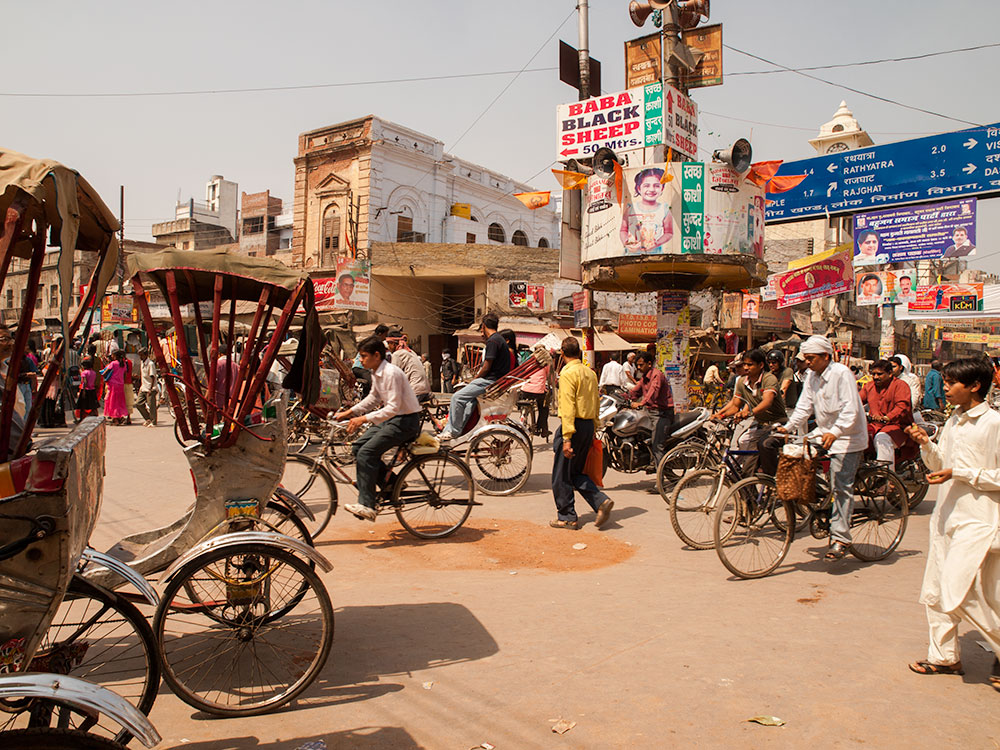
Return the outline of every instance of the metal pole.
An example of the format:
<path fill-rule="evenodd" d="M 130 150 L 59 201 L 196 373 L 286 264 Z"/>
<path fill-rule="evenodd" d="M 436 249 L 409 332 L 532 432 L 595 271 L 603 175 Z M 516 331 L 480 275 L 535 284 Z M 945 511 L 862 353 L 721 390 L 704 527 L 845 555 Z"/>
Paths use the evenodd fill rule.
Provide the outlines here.
<path fill-rule="evenodd" d="M 579 90 L 579 100 L 584 100 L 590 97 L 590 83 L 589 72 L 590 68 L 589 47 L 589 13 L 588 0 L 578 0 L 579 32 L 579 47 L 578 51 L 580 79 Z"/>

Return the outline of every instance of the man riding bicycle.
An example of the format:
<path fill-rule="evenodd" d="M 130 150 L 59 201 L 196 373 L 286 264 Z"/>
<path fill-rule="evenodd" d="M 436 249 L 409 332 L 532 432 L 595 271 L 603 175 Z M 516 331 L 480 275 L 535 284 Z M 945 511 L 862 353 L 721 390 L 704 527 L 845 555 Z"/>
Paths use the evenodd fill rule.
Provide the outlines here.
<path fill-rule="evenodd" d="M 372 387 L 370 393 L 356 405 L 335 415 L 336 420 L 351 418 L 346 429 L 350 435 L 367 423 L 375 425 L 353 443 L 352 449 L 356 459 L 356 481 L 359 503 L 344 505 L 345 510 L 364 520 L 374 521 L 376 517 L 376 485 L 387 481 L 388 470 L 381 457 L 389 449 L 412 442 L 420 433 L 421 407 L 405 373 L 398 367 L 386 361 L 386 347 L 379 338 L 373 336 L 362 341 L 358 348 L 362 365 L 372 373 Z"/>
<path fill-rule="evenodd" d="M 853 508 L 853 488 L 855 476 L 868 442 L 867 423 L 854 376 L 846 366 L 832 361 L 834 352 L 831 342 L 823 336 L 812 335 L 800 348 L 809 369 L 796 407 L 785 426 L 776 427 L 777 432 L 796 432 L 805 426 L 810 416 L 816 416 L 816 430 L 810 434 L 822 435 L 821 446 L 830 453 L 830 468 L 833 497 L 830 528 L 831 546 L 825 557 L 830 560 L 840 560 L 846 555 L 851 543 L 850 521 Z M 779 450 L 773 437 L 763 441 L 762 449 Z"/>

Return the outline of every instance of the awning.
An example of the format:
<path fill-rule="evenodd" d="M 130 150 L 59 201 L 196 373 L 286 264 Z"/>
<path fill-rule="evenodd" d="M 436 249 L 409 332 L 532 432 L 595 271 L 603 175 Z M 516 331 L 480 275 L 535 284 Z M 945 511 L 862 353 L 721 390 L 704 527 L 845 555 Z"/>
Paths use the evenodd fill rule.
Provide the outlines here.
<path fill-rule="evenodd" d="M 645 349 L 644 345 L 637 346 L 625 340 L 616 333 L 609 331 L 595 331 L 595 351 L 630 351 L 638 349 Z M 548 349 L 555 349 L 559 347 L 564 339 L 573 336 L 580 340 L 582 345 L 583 333 L 580 329 L 553 329 L 535 345 L 541 345 Z"/>

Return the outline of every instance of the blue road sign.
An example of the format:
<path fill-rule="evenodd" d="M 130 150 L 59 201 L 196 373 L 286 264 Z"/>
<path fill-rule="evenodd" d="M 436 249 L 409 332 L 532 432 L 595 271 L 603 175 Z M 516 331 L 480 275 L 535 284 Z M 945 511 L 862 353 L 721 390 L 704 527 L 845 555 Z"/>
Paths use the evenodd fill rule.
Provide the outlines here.
<path fill-rule="evenodd" d="M 1000 123 L 992 125 L 850 151 L 781 164 L 778 175 L 808 175 L 797 187 L 787 192 L 768 196 L 772 202 L 766 207 L 766 221 L 773 222 L 810 218 L 818 215 L 851 213 L 903 204 L 946 200 L 952 198 L 1000 191 Z"/>

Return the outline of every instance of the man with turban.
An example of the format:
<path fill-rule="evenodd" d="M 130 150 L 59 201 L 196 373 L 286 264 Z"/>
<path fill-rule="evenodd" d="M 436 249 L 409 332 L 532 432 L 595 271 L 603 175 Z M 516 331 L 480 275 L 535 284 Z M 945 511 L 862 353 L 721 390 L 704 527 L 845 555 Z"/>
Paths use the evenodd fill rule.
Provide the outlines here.
<path fill-rule="evenodd" d="M 856 472 L 868 443 L 867 422 L 854 376 L 846 366 L 833 361 L 833 348 L 829 340 L 823 336 L 815 335 L 808 338 L 800 348 L 809 370 L 796 406 L 784 430 L 790 432 L 796 432 L 805 426 L 810 416 L 815 416 L 817 427 L 811 435 L 821 436 L 821 446 L 829 452 L 831 461 L 830 468 L 833 491 L 833 501 L 831 511 L 831 545 L 825 559 L 836 560 L 844 557 L 851 543 L 850 522 L 853 503 L 853 486 Z"/>

